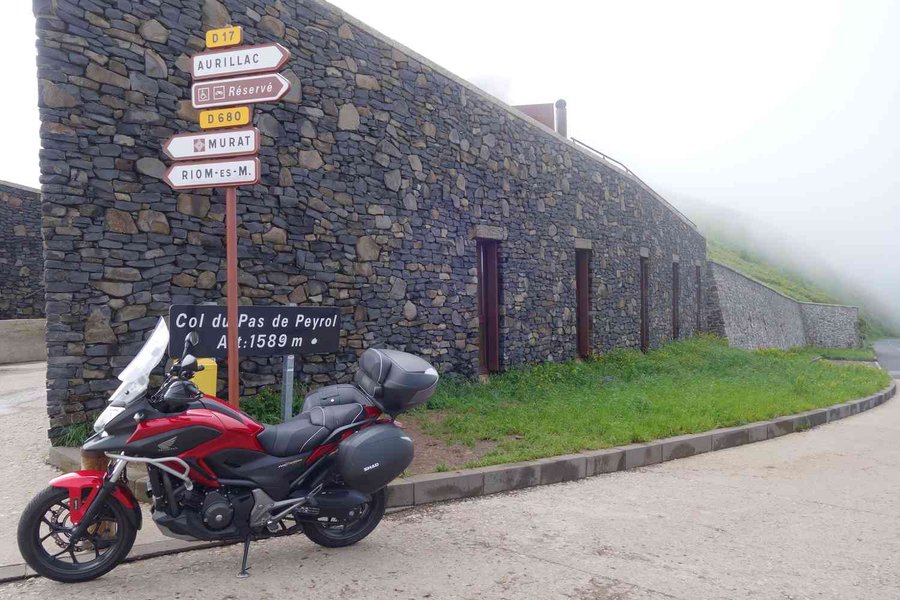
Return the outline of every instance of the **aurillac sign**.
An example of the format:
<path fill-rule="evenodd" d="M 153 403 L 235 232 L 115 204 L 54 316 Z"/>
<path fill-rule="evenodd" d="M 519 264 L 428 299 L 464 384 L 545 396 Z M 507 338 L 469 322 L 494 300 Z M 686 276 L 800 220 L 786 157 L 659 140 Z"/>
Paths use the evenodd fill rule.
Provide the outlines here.
<path fill-rule="evenodd" d="M 270 72 L 279 70 L 290 58 L 290 52 L 279 44 L 274 43 L 260 45 L 226 49 L 192 55 L 192 75 L 195 80 Z"/>
<path fill-rule="evenodd" d="M 164 153 L 173 160 L 191 160 L 240 156 L 258 153 L 259 147 L 259 130 L 255 128 L 245 128 L 210 132 L 174 135 L 163 146 Z"/>
<path fill-rule="evenodd" d="M 193 107 L 198 109 L 218 107 L 257 102 L 275 102 L 287 94 L 291 87 L 290 81 L 280 74 L 267 74 L 227 79 L 204 81 L 192 84 L 192 101 Z"/>
<path fill-rule="evenodd" d="M 255 184 L 259 181 L 260 165 L 258 158 L 244 158 L 242 159 L 195 162 L 183 162 L 175 163 L 165 172 L 164 179 L 173 189 L 178 190 L 213 187 L 223 187 Z"/>
<path fill-rule="evenodd" d="M 248 125 L 251 121 L 251 111 L 250 107 L 245 106 L 222 109 L 204 110 L 199 113 L 199 124 L 202 129 L 211 129 L 242 126 Z"/>
<path fill-rule="evenodd" d="M 231 26 L 207 31 L 205 36 L 206 48 L 221 48 L 233 46 L 241 44 L 243 40 L 243 34 L 241 26 Z"/>

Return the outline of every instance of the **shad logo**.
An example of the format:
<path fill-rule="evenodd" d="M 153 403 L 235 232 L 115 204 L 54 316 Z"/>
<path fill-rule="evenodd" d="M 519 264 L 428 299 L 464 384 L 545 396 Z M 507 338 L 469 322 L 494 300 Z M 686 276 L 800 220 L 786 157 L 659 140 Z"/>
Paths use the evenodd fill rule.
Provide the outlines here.
<path fill-rule="evenodd" d="M 380 462 L 377 462 L 373 464 L 365 467 L 363 469 L 364 472 L 367 472 L 371 470 L 380 466 Z"/>
<path fill-rule="evenodd" d="M 174 450 L 174 445 L 177 439 L 177 435 L 173 437 L 158 444 L 157 448 L 160 451 L 166 452 Z"/>

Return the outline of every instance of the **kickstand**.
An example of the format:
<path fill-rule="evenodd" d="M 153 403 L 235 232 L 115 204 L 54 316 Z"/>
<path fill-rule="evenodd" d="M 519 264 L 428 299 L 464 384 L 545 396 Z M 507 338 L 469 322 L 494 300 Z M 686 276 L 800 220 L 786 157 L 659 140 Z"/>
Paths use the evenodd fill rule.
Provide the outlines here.
<path fill-rule="evenodd" d="M 245 578 L 249 577 L 248 557 L 251 540 L 251 536 L 249 535 L 244 539 L 243 555 L 241 569 L 237 576 L 239 578 Z"/>

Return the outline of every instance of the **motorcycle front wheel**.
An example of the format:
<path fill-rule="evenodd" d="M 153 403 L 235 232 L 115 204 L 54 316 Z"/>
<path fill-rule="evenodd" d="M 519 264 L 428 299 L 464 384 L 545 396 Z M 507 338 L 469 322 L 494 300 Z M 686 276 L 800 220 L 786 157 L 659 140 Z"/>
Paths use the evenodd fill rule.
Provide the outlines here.
<path fill-rule="evenodd" d="M 316 544 L 326 547 L 333 548 L 347 546 L 357 543 L 371 533 L 378 525 L 384 514 L 386 506 L 386 488 L 382 489 L 372 494 L 372 499 L 361 506 L 359 516 L 351 521 L 321 520 L 314 522 L 303 523 L 304 532 L 307 537 Z"/>
<path fill-rule="evenodd" d="M 68 489 L 48 487 L 35 496 L 25 509 L 20 519 L 18 529 L 18 545 L 24 560 L 40 575 L 59 582 L 70 583 L 92 580 L 105 574 L 121 562 L 131 549 L 137 533 L 127 514 L 127 509 L 112 497 L 108 498 L 82 538 L 71 543 L 71 533 L 74 526 L 70 518 Z"/>

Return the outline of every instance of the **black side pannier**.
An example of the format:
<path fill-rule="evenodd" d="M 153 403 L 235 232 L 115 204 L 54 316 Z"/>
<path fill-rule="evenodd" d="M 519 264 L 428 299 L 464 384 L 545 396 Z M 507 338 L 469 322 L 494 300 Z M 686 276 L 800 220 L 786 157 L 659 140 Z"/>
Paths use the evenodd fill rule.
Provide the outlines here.
<path fill-rule="evenodd" d="M 337 463 L 339 472 L 349 487 L 367 494 L 373 493 L 384 487 L 403 472 L 412 461 L 414 453 L 412 440 L 404 431 L 392 424 L 385 423 L 370 426 L 352 435 L 339 444 Z"/>
<path fill-rule="evenodd" d="M 356 385 L 369 395 L 382 411 L 393 416 L 427 401 L 434 393 L 438 380 L 438 373 L 427 361 L 408 353 L 392 350 L 370 348 L 361 355 L 359 368 L 355 377 Z"/>

